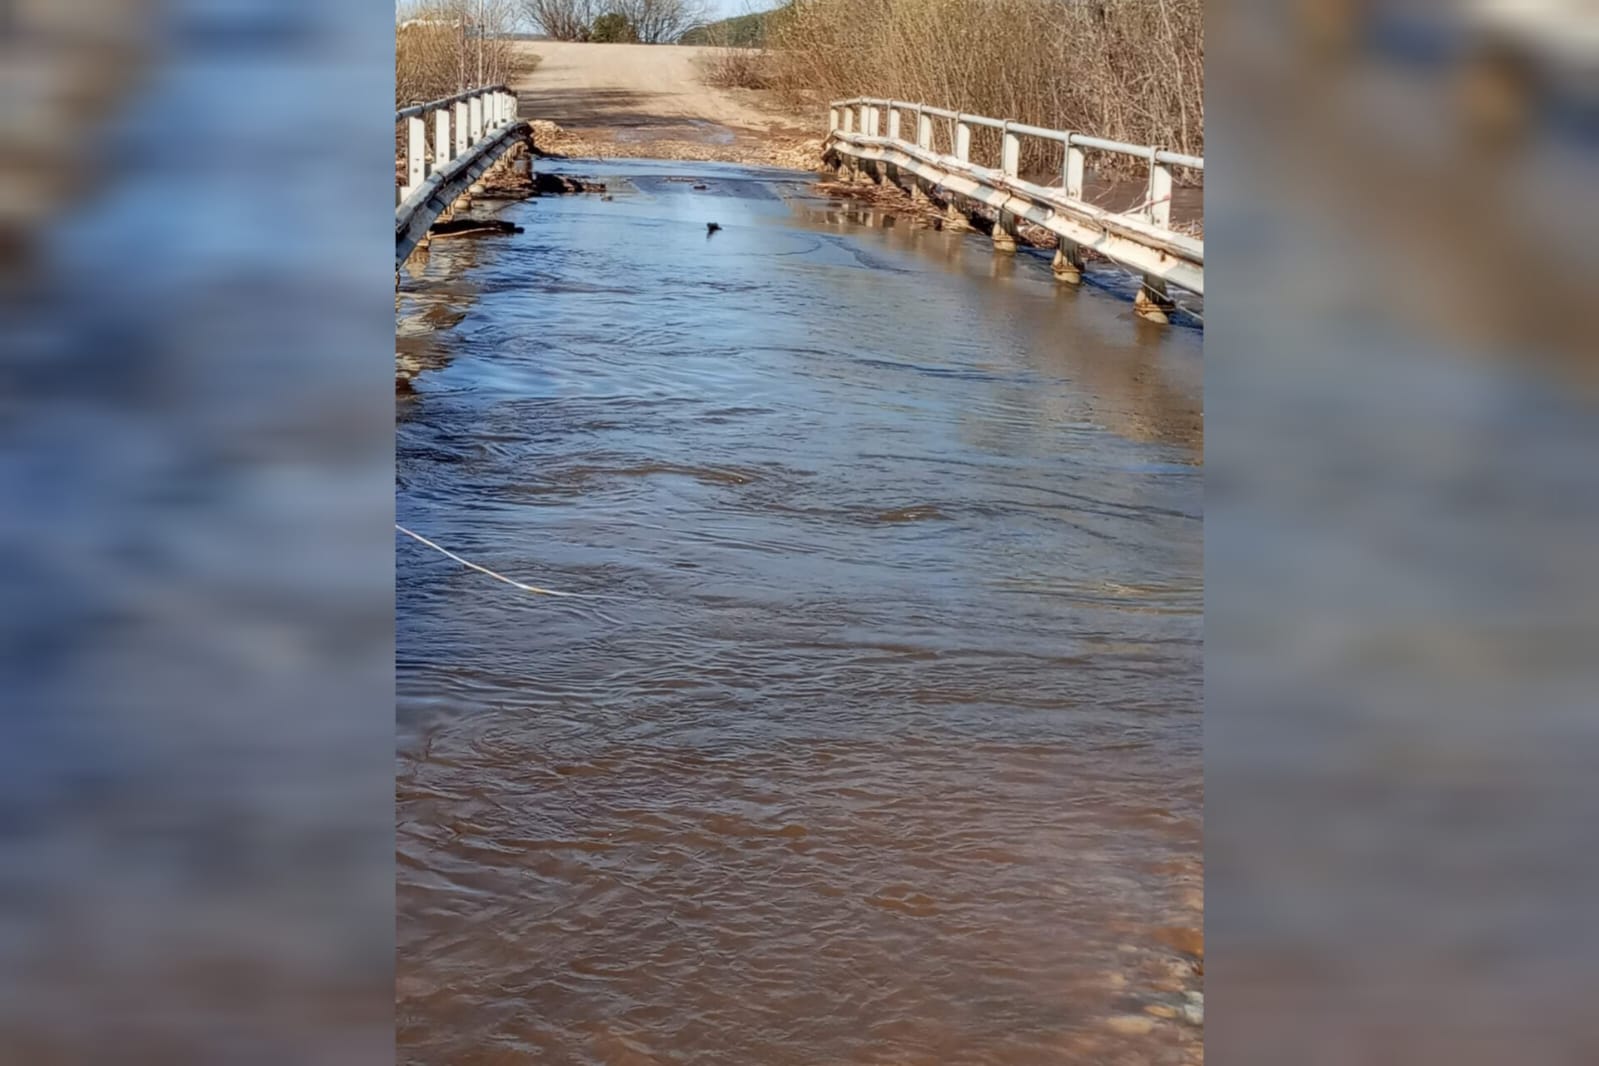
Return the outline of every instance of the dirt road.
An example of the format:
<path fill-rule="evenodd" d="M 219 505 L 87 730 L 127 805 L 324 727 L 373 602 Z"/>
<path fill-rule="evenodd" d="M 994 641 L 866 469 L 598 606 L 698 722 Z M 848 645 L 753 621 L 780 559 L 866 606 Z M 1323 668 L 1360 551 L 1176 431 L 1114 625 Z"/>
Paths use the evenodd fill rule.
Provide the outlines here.
<path fill-rule="evenodd" d="M 569 155 L 632 156 L 721 160 L 810 167 L 820 143 L 822 123 L 790 112 L 761 92 L 712 88 L 702 83 L 699 59 L 713 50 L 695 47 L 551 42 L 520 42 L 519 51 L 541 56 L 536 69 L 513 84 L 520 97 L 522 118 L 554 122 L 561 129 L 539 146 Z"/>

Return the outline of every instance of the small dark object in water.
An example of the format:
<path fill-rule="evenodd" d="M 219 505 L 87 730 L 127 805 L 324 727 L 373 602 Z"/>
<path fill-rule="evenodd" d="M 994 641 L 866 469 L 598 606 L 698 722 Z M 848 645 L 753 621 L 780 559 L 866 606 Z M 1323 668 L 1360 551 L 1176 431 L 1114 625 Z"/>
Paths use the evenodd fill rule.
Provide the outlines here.
<path fill-rule="evenodd" d="M 601 197 L 602 202 L 610 202 L 614 201 L 614 196 L 608 194 Z"/>
<path fill-rule="evenodd" d="M 704 184 L 696 184 L 691 187 L 695 190 L 705 190 L 709 187 Z"/>
<path fill-rule="evenodd" d="M 721 229 L 720 225 L 715 222 L 707 222 L 707 235 L 708 237 Z"/>

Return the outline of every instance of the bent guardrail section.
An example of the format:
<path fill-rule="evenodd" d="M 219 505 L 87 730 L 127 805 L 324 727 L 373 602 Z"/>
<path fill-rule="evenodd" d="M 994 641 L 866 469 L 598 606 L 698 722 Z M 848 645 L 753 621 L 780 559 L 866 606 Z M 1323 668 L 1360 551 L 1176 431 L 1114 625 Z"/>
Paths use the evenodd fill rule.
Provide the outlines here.
<path fill-rule="evenodd" d="M 404 262 L 433 224 L 516 146 L 524 143 L 531 127 L 517 118 L 518 98 L 507 86 L 499 85 L 471 89 L 453 96 L 416 105 L 396 111 L 396 126 L 405 125 L 403 167 L 397 176 L 396 239 L 396 267 Z M 432 116 L 433 142 L 428 144 L 428 116 Z"/>
<path fill-rule="evenodd" d="M 1085 248 L 1144 277 L 1136 300 L 1140 315 L 1163 322 L 1173 305 L 1167 283 L 1203 295 L 1203 240 L 1171 229 L 1170 215 L 1174 168 L 1204 169 L 1201 157 L 902 101 L 860 97 L 831 103 L 825 152 L 830 163 L 879 183 L 889 180 L 917 199 L 937 194 L 952 222 L 962 225 L 979 204 L 994 210 L 993 240 L 997 251 L 1015 251 L 1017 226 L 1023 219 L 1055 234 L 1060 244 L 1055 257 L 1055 275 L 1069 284 L 1081 282 Z M 1134 210 L 1117 213 L 1086 202 L 1082 196 L 1089 150 L 1146 160 L 1148 168 L 1147 196 Z M 1057 142 L 1064 149 L 1060 186 L 1046 186 L 1023 180 L 1019 175 L 1023 137 Z M 990 128 L 1000 132 L 998 166 L 984 166 L 971 159 L 974 128 Z M 946 140 L 952 152 L 935 151 L 934 122 L 947 122 Z M 900 136 L 907 114 L 914 120 L 915 141 Z"/>

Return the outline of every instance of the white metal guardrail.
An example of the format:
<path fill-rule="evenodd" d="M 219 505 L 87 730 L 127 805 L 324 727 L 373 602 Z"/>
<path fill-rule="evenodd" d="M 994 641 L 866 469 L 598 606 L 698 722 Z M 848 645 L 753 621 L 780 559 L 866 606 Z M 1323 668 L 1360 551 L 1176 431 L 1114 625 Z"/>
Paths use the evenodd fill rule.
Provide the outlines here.
<path fill-rule="evenodd" d="M 1162 320 L 1172 305 L 1167 283 L 1203 295 L 1203 240 L 1171 229 L 1173 168 L 1204 169 L 1201 157 L 902 101 L 860 97 L 830 104 L 827 152 L 837 164 L 878 181 L 891 180 L 916 198 L 935 193 L 945 202 L 951 221 L 962 221 L 979 204 L 997 213 L 993 233 L 996 250 L 1014 251 L 1017 225 L 1023 220 L 1044 227 L 1059 239 L 1054 271 L 1064 282 L 1080 282 L 1085 248 L 1143 276 L 1137 307 L 1146 317 Z M 1134 210 L 1117 213 L 1084 201 L 1087 154 L 1093 150 L 1147 161 L 1147 196 Z M 1036 138 L 1059 143 L 1064 150 L 1060 186 L 1035 184 L 1019 177 L 1023 138 Z M 985 166 L 972 159 L 973 129 L 990 128 L 1000 132 L 998 166 Z M 945 122 L 950 152 L 935 151 L 934 122 Z M 915 140 L 901 136 L 909 117 Z"/>
<path fill-rule="evenodd" d="M 397 265 L 402 264 L 432 224 L 513 147 L 523 142 L 529 127 L 517 118 L 518 99 L 505 84 L 470 89 L 454 95 L 396 111 L 396 128 L 404 126 L 403 170 L 397 177 L 396 239 Z M 431 151 L 428 142 L 429 125 L 432 129 Z"/>

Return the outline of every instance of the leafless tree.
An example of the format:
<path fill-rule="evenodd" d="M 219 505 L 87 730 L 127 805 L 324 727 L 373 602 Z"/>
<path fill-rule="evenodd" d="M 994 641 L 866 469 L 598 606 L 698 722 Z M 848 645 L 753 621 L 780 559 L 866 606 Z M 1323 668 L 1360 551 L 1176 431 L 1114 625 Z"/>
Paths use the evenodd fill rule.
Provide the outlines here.
<path fill-rule="evenodd" d="M 526 19 L 546 35 L 556 40 L 569 41 L 587 40 L 594 17 L 599 13 L 596 0 L 521 0 L 521 9 Z"/>
<path fill-rule="evenodd" d="M 673 42 L 686 31 L 706 21 L 709 9 L 704 0 L 617 0 L 608 7 L 627 17 L 640 43 L 661 44 Z"/>
<path fill-rule="evenodd" d="M 508 34 L 514 26 L 513 0 L 415 0 L 400 7 L 396 30 L 396 101 L 401 106 L 449 95 L 475 86 L 508 82 L 515 73 L 518 57 Z"/>

